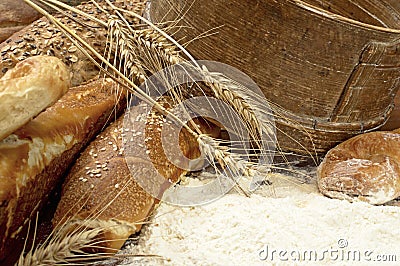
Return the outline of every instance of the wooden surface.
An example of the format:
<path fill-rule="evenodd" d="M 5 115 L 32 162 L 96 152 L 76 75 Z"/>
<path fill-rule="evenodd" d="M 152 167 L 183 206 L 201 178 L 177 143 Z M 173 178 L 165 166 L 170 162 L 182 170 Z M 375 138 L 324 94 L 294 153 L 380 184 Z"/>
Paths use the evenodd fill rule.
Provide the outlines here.
<path fill-rule="evenodd" d="M 400 127 L 400 92 L 399 90 L 394 100 L 394 107 L 392 112 L 388 120 L 381 129 L 382 130 L 390 130 L 399 129 Z"/>
<path fill-rule="evenodd" d="M 213 60 L 229 64 L 241 70 L 254 79 L 269 100 L 283 108 L 282 115 L 290 117 L 292 121 L 278 119 L 277 127 L 285 132 L 278 139 L 282 148 L 302 152 L 304 148 L 323 153 L 339 142 L 361 132 L 372 130 L 382 125 L 390 113 L 394 96 L 399 88 L 400 52 L 400 2 L 394 1 L 363 0 L 351 1 L 336 0 L 314 1 L 284 0 L 280 1 L 264 0 L 208 0 L 202 1 L 152 0 L 150 15 L 155 22 L 170 21 L 180 17 L 179 25 L 185 25 L 175 35 L 176 39 L 191 40 L 209 30 L 217 34 L 191 42 L 186 48 L 198 59 Z M 303 148 L 294 142 L 312 137 L 313 141 L 306 141 Z M 293 135 L 297 141 L 290 140 Z"/>

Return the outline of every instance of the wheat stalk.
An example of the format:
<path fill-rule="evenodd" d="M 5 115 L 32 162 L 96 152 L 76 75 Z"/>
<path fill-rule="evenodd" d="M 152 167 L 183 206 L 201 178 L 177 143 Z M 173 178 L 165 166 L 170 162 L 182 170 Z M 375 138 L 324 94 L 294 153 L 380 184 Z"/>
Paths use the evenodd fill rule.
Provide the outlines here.
<path fill-rule="evenodd" d="M 273 130 L 269 127 L 270 123 L 260 123 L 251 106 L 240 96 L 235 93 L 231 87 L 239 85 L 227 78 L 222 79 L 220 75 L 216 75 L 207 71 L 204 65 L 200 74 L 205 75 L 206 84 L 213 89 L 214 97 L 225 102 L 233 108 L 247 125 L 253 140 L 259 141 L 263 133 L 267 133 L 271 136 L 275 136 Z M 119 40 L 125 39 L 121 43 L 134 43 L 138 46 L 130 49 L 132 51 L 143 49 L 148 53 L 156 55 L 168 64 L 175 64 L 179 63 L 186 68 L 192 68 L 194 67 L 186 63 L 176 50 L 174 45 L 169 44 L 165 38 L 153 30 L 136 30 L 131 34 L 124 32 L 121 23 L 114 23 L 118 25 L 115 31 L 120 36 L 114 36 Z M 259 171 L 254 170 L 254 164 L 245 161 L 237 154 L 229 152 L 221 147 L 220 142 L 214 140 L 202 134 L 196 136 L 201 150 L 211 159 L 215 159 L 222 165 L 229 168 L 231 173 L 230 177 L 236 182 L 239 175 L 243 175 L 249 177 L 261 174 Z M 149 60 L 144 59 L 144 57 L 139 55 L 137 61 L 141 60 L 143 65 L 148 66 Z M 249 193 L 240 185 L 238 187 L 245 195 L 249 196 Z M 162 68 L 157 63 L 152 69 Z M 257 143 L 261 152 L 263 144 Z M 179 103 L 180 97 L 174 97 Z"/>
<path fill-rule="evenodd" d="M 47 239 L 41 246 L 35 249 L 33 248 L 24 256 L 22 253 L 16 265 L 19 266 L 46 265 L 52 265 L 56 263 L 63 262 L 68 263 L 68 258 L 74 256 L 78 253 L 82 253 L 83 250 L 87 248 L 96 248 L 97 246 L 95 239 L 100 233 L 104 231 L 102 228 L 96 228 L 81 230 L 71 230 L 71 224 L 66 223 L 61 227 L 57 229 L 56 234 Z M 99 257 L 99 254 L 95 255 Z"/>
<path fill-rule="evenodd" d="M 272 107 L 275 113 L 269 113 L 269 111 L 260 107 L 265 107 L 265 102 L 261 103 L 257 102 L 258 96 L 249 99 L 249 89 L 233 80 L 226 77 L 217 72 L 210 72 L 203 64 L 201 74 L 204 80 L 206 80 L 206 85 L 212 89 L 211 93 L 216 98 L 230 105 L 247 125 L 251 136 L 257 142 L 263 134 L 270 137 L 271 141 L 275 141 L 275 136 L 274 127 L 271 123 L 270 117 L 279 117 L 285 120 L 289 120 L 294 124 L 301 126 L 298 122 L 290 120 L 288 117 L 280 115 L 280 107 L 270 102 L 267 103 Z M 125 32 L 124 36 L 114 36 L 118 39 L 125 40 L 133 39 L 131 41 L 142 47 L 146 47 L 147 54 L 155 55 L 165 64 L 157 63 L 155 59 L 149 60 L 148 57 L 141 56 L 137 56 L 135 61 L 137 66 L 143 69 L 147 69 L 151 68 L 153 72 L 161 69 L 168 64 L 180 64 L 187 68 L 192 68 L 194 67 L 186 63 L 185 59 L 181 57 L 179 52 L 176 47 L 165 38 L 153 29 L 147 29 L 143 30 L 135 30 L 130 34 Z M 312 159 L 315 156 L 309 151 L 297 140 L 291 136 L 277 128 L 283 134 L 290 139 L 295 142 L 307 152 Z M 124 32 L 122 23 L 118 23 L 119 27 L 122 27 L 121 32 Z M 258 114 L 262 114 L 261 117 L 267 117 L 263 121 Z M 304 128 L 305 135 L 310 138 L 307 133 Z M 284 156 L 283 151 L 279 152 Z M 257 114 L 253 111 L 257 109 Z M 279 143 L 277 149 L 280 150 Z"/>
<path fill-rule="evenodd" d="M 84 53 L 103 70 L 118 81 L 122 85 L 132 92 L 137 94 L 148 103 L 153 105 L 163 113 L 168 115 L 175 121 L 183 126 L 186 130 L 197 138 L 201 137 L 201 133 L 195 124 L 192 123 L 194 130 L 180 119 L 161 106 L 121 72 L 119 71 L 120 67 L 116 66 L 108 61 L 103 57 L 83 40 L 73 32 L 47 12 L 36 5 L 29 0 L 24 0 L 27 2 L 41 13 L 47 16 L 49 20 L 57 26 L 69 36 L 71 40 L 77 47 L 81 48 Z M 159 40 L 163 37 L 177 47 L 187 56 L 191 58 L 198 70 L 207 73 L 202 69 L 188 52 L 167 34 L 147 20 L 132 12 L 125 11 L 141 19 L 150 25 L 154 31 L 160 33 L 158 39 L 150 41 L 144 39 L 155 36 L 155 34 L 139 34 L 122 18 L 123 23 L 120 25 L 126 25 L 127 34 L 119 27 L 112 32 L 117 35 L 117 46 L 123 44 L 121 51 L 130 50 L 134 56 L 136 50 L 144 48 L 151 49 L 147 53 L 155 52 L 156 55 L 167 56 L 166 62 L 171 62 L 182 61 L 174 51 L 173 46 L 169 45 L 170 49 L 165 49 L 166 42 L 160 44 Z M 244 113 L 244 111 L 249 109 L 247 105 L 239 106 L 243 102 L 236 100 L 240 97 L 224 97 L 223 99 L 239 110 L 239 113 Z M 235 159 L 235 155 L 229 156 L 225 154 L 223 163 L 231 169 L 241 166 Z M 102 67 L 89 53 L 90 52 L 107 67 Z M 119 11 L 124 12 L 114 6 L 107 0 L 105 1 L 114 8 L 120 17 Z M 214 85 L 220 83 L 216 80 L 210 78 L 215 89 L 221 89 Z M 206 145 L 210 145 L 210 143 L 217 144 L 217 142 L 205 142 L 199 141 L 199 144 Z M 56 0 L 38 0 L 45 4 L 49 1 L 54 4 Z M 262 124 L 254 122 L 252 125 L 253 129 L 258 127 Z M 127 53 L 125 57 L 132 61 L 131 54 Z M 257 121 L 255 115 L 250 115 L 253 121 Z M 228 95 L 226 92 L 221 94 L 216 94 L 217 97 L 222 95 L 224 96 Z M 136 48 L 127 49 L 133 44 L 136 44 Z M 211 160 L 216 159 L 221 161 L 221 158 L 210 157 Z M 210 148 L 217 150 L 221 147 L 215 146 Z M 207 150 L 207 147 L 200 147 L 201 150 Z M 111 25 L 118 25 L 118 23 L 112 22 Z M 246 112 L 245 117 L 252 113 Z M 235 171 L 235 173 L 242 172 L 238 169 Z M 128 41 L 130 36 L 133 42 Z M 245 171 L 248 173 L 252 173 L 252 171 Z M 125 41 L 118 41 L 123 38 Z M 244 191 L 246 189 L 240 188 Z"/>
<path fill-rule="evenodd" d="M 152 29 L 136 30 L 129 32 L 120 21 L 113 20 L 112 25 L 116 27 L 112 31 L 118 43 L 122 47 L 119 49 L 125 53 L 131 53 L 131 58 L 136 57 L 135 59 L 126 60 L 125 64 L 132 65 L 132 61 L 134 61 L 143 68 L 149 68 L 149 65 L 152 65 L 153 73 L 169 64 L 171 65 L 180 64 L 186 68 L 192 68 L 194 67 L 186 63 L 185 59 L 181 57 L 179 51 L 176 50 L 176 46 L 172 44 L 163 36 Z M 202 68 L 201 74 L 204 78 L 206 85 L 212 89 L 213 96 L 229 104 L 241 117 L 249 126 L 248 128 L 254 140 L 259 139 L 263 132 L 271 136 L 275 135 L 271 126 L 270 121 L 264 121 L 260 122 L 253 109 L 258 105 L 254 104 L 254 99 L 251 98 L 252 106 L 245 100 L 246 96 L 237 94 L 237 88 L 243 85 L 223 76 L 219 73 L 210 73 L 205 66 L 201 66 Z M 148 54 L 155 55 L 166 64 L 150 64 L 147 58 Z M 141 53 L 135 50 L 145 50 Z M 125 47 L 128 47 L 128 51 L 126 51 Z M 248 92 L 251 90 L 244 88 Z M 268 116 L 273 116 L 269 112 Z M 133 42 L 136 46 L 132 46 Z"/>
<path fill-rule="evenodd" d="M 162 68 L 167 64 L 172 65 L 186 63 L 185 59 L 181 57 L 175 46 L 163 36 L 153 29 L 137 30 L 129 31 L 121 21 L 113 18 L 109 24 L 112 29 L 110 34 L 113 34 L 118 43 L 121 47 L 120 49 L 125 54 L 130 53 L 131 58 L 129 59 L 125 56 L 125 64 L 132 65 L 133 60 L 143 68 L 149 68 L 149 65 L 155 65 L 149 63 L 148 55 L 155 55 L 165 63 L 164 66 L 160 64 L 152 67 L 153 72 Z M 270 123 L 266 121 L 260 122 L 254 111 L 255 105 L 250 106 L 244 99 L 244 95 L 238 95 L 237 88 L 241 85 L 228 78 L 223 76 L 219 73 L 210 73 L 204 65 L 202 69 L 201 73 L 207 86 L 212 89 L 213 96 L 220 100 L 222 100 L 232 106 L 242 118 L 249 126 L 250 133 L 255 140 L 261 137 L 263 131 L 269 135 L 274 135 L 273 129 L 270 128 Z M 144 51 L 140 53 L 134 51 Z M 185 65 L 185 67 L 190 67 L 190 65 Z M 247 88 L 247 92 L 251 91 Z"/>
<path fill-rule="evenodd" d="M 147 72 L 151 73 L 166 66 L 180 63 L 195 69 L 204 77 L 205 83 L 211 89 L 214 96 L 231 106 L 247 124 L 250 134 L 259 146 L 261 151 L 262 145 L 261 137 L 264 133 L 271 137 L 275 137 L 270 121 L 261 121 L 257 115 L 264 110 L 257 110 L 257 106 L 252 106 L 247 103 L 245 95 L 237 92 L 245 90 L 244 86 L 232 80 L 217 73 L 210 72 L 203 66 L 187 64 L 181 54 L 185 55 L 190 59 L 188 52 L 169 38 L 153 25 L 148 29 L 137 29 L 128 24 L 118 12 L 116 15 L 110 14 L 107 22 L 92 20 L 108 30 L 106 57 L 91 47 L 81 38 L 52 16 L 29 0 L 24 0 L 44 15 L 65 33 L 78 48 L 102 70 L 113 78 L 128 90 L 140 96 L 147 102 L 153 105 L 163 113 L 171 117 L 178 123 L 185 127 L 187 131 L 196 137 L 201 151 L 211 160 L 219 162 L 227 171 L 229 177 L 245 195 L 249 196 L 249 191 L 240 183 L 239 176 L 254 177 L 270 171 L 270 165 L 265 170 L 253 163 L 243 159 L 239 154 L 223 146 L 221 142 L 199 132 L 197 127 L 193 129 L 173 114 L 163 108 L 140 88 L 136 84 L 146 80 Z M 71 234 L 64 225 L 57 229 L 57 233 L 47 242 L 34 251 L 29 251 L 25 257 L 21 257 L 17 265 L 53 264 L 64 260 L 85 248 L 95 246 L 94 238 L 105 229 L 101 228 L 74 230 Z M 59 3 L 55 0 L 36 0 L 51 7 Z M 90 15 L 80 12 L 79 15 L 92 19 Z M 59 5 L 68 10 L 74 10 L 70 7 Z M 183 100 L 178 97 L 174 98 L 178 101 Z M 111 2 L 105 1 L 111 6 Z"/>

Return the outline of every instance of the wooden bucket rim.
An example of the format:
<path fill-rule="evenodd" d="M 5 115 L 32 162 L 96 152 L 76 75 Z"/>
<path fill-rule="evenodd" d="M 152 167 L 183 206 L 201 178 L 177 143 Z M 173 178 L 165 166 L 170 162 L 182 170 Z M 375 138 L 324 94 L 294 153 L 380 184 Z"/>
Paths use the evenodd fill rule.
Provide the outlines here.
<path fill-rule="evenodd" d="M 343 16 L 315 6 L 311 4 L 306 3 L 301 0 L 290 0 L 290 1 L 294 2 L 297 6 L 314 13 L 330 19 L 335 19 L 352 24 L 366 28 L 388 33 L 391 33 L 400 34 L 400 29 L 387 28 L 366 23 L 353 19 Z"/>

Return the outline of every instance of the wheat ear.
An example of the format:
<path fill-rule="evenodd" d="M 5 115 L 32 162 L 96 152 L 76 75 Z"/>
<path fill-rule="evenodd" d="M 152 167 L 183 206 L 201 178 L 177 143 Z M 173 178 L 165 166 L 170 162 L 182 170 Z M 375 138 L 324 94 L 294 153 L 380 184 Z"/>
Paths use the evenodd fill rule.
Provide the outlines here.
<path fill-rule="evenodd" d="M 182 66 L 194 68 L 188 64 L 184 60 L 175 49 L 175 46 L 169 43 L 164 37 L 153 30 L 136 30 L 129 34 L 127 29 L 121 22 L 112 22 L 117 28 L 112 31 L 116 35 L 114 36 L 118 43 L 126 47 L 128 43 L 138 45 L 130 49 L 135 56 L 136 51 L 143 49 L 147 52 L 157 56 L 164 62 L 171 64 L 181 63 Z M 231 89 L 234 83 L 229 83 L 229 79 L 225 78 L 223 83 L 219 75 L 217 79 L 203 67 L 201 74 L 206 76 L 207 83 L 206 84 L 213 88 L 214 95 L 217 99 L 222 100 L 232 106 L 246 123 L 251 134 L 254 140 L 259 140 L 263 133 L 256 130 L 260 129 L 266 131 L 270 136 L 274 136 L 271 130 L 266 123 L 260 123 L 252 109 L 240 96 L 235 94 Z M 233 181 L 239 175 L 252 176 L 256 172 L 253 168 L 254 164 L 244 162 L 238 155 L 221 148 L 220 142 L 214 140 L 201 134 L 197 136 L 200 149 L 211 159 L 215 159 L 222 165 L 226 166 L 231 170 Z M 142 61 L 141 65 L 148 66 L 147 62 L 140 55 L 134 60 Z M 240 185 L 239 188 L 244 194 L 249 195 Z M 159 66 L 158 64 L 152 67 L 154 72 Z M 260 144 L 260 150 L 262 149 Z"/>
<path fill-rule="evenodd" d="M 115 77 L 115 73 L 119 78 L 116 80 L 123 85 L 127 86 L 131 92 L 133 88 L 135 94 L 139 93 L 145 101 L 153 105 L 163 113 L 168 115 L 184 127 L 193 135 L 197 138 L 202 134 L 194 124 L 194 130 L 193 130 L 178 118 L 164 109 L 161 105 L 160 109 L 156 102 L 147 95 L 124 75 L 113 65 L 98 54 L 93 48 L 89 46 L 81 39 L 72 32 L 68 32 L 68 28 L 58 23 L 58 25 L 66 30 L 71 36 L 71 41 L 78 42 L 81 44 L 99 59 L 107 66 L 107 69 L 103 69 L 108 73 Z M 165 37 L 165 33 L 162 34 L 160 29 L 156 28 L 153 33 L 154 34 L 139 34 L 133 30 L 134 43 L 136 44 L 137 50 L 143 47 L 152 49 L 156 49 L 155 54 L 159 54 L 161 50 L 165 49 L 167 42 L 161 44 L 153 45 L 147 40 L 144 39 L 147 37 L 152 37 L 157 36 L 154 32 L 160 33 L 157 38 L 159 40 L 164 38 L 170 41 L 171 37 Z M 233 169 L 239 165 L 235 163 L 234 155 L 230 157 L 228 153 L 224 151 L 224 157 L 219 158 L 211 157 L 210 160 L 216 159 L 221 162 L 224 160 L 224 165 L 226 165 Z M 118 40 L 118 44 L 122 43 L 125 44 L 129 43 L 128 39 L 130 35 L 124 32 L 119 28 L 114 31 L 114 33 L 118 33 L 120 38 L 125 38 L 124 43 Z M 165 51 L 164 55 L 172 55 L 170 58 L 178 58 L 177 53 L 172 53 L 174 44 L 179 47 L 174 41 L 173 45 L 168 45 L 171 49 Z M 200 145 L 218 144 L 218 142 L 209 142 L 199 141 Z M 241 188 L 239 189 L 248 196 L 250 195 L 245 189 Z M 209 147 L 210 149 L 217 150 L 221 148 L 217 146 Z M 127 30 L 132 32 L 132 28 L 125 23 Z M 51 15 L 47 14 L 50 20 L 54 20 Z M 200 147 L 201 150 L 207 150 L 207 147 Z M 131 49 L 133 55 L 135 52 L 135 48 Z M 250 173 L 253 171 L 246 171 L 243 173 Z M 112 25 L 117 25 L 114 21 Z M 187 51 L 182 52 L 187 55 Z M 232 171 L 236 173 L 242 171 Z M 53 22 L 57 24 L 57 20 Z M 179 58 L 179 62 L 183 60 Z M 153 24 L 152 28 L 156 27 Z M 77 46 L 80 47 L 80 46 L 77 42 Z M 169 59 L 168 62 L 173 61 Z"/>
<path fill-rule="evenodd" d="M 24 256 L 22 253 L 16 265 L 19 266 L 46 265 L 51 265 L 62 262 L 68 263 L 68 257 L 76 256 L 76 252 L 80 252 L 82 255 L 82 251 L 86 248 L 92 248 L 96 247 L 95 239 L 103 230 L 100 228 L 81 230 L 70 230 L 70 224 L 66 224 L 58 229 L 56 234 L 50 238 L 38 248 L 34 249 L 33 248 Z"/>
<path fill-rule="evenodd" d="M 224 76 L 217 72 L 209 72 L 205 66 L 202 66 L 202 74 L 207 86 L 212 89 L 212 95 L 216 98 L 223 101 L 232 107 L 248 126 L 250 134 L 256 142 L 263 133 L 271 138 L 271 141 L 275 141 L 275 134 L 273 125 L 271 125 L 271 117 L 279 117 L 286 120 L 291 120 L 279 114 L 280 108 L 271 102 L 267 103 L 274 109 L 274 113 L 268 113 L 269 110 L 264 110 L 257 106 L 265 106 L 265 102 L 261 103 L 257 102 L 257 97 L 251 99 L 245 100 L 251 90 L 236 82 Z M 131 39 L 130 42 L 137 45 L 141 45 L 147 49 L 147 53 L 157 57 L 161 61 L 168 64 L 183 64 L 186 62 L 174 45 L 162 35 L 152 29 L 136 30 L 129 34 L 124 29 L 122 23 L 118 23 L 119 30 L 116 32 L 125 32 L 124 36 L 114 36 L 122 42 Z M 143 50 L 135 59 L 137 68 L 147 69 L 151 68 L 153 72 L 162 69 L 167 64 L 157 63 L 155 59 L 146 61 L 147 56 L 139 57 L 143 54 Z M 277 128 L 276 129 L 298 144 L 310 157 L 314 159 L 315 154 L 313 154 L 305 148 L 302 144 L 286 133 Z M 260 117 L 253 111 L 256 109 L 258 114 L 262 113 L 262 117 L 266 117 L 266 120 L 260 120 Z M 310 138 L 306 131 L 304 130 L 305 134 Z M 192 67 L 189 64 L 185 67 Z M 280 149 L 278 142 L 277 149 Z M 297 123 L 298 127 L 302 125 Z M 280 152 L 283 157 L 283 152 Z M 252 103 L 250 106 L 248 102 Z M 294 120 L 292 123 L 296 123 Z"/>
<path fill-rule="evenodd" d="M 158 58 L 170 65 L 186 63 L 185 59 L 181 57 L 179 51 L 177 51 L 176 46 L 163 36 L 153 29 L 137 30 L 129 31 L 121 21 L 117 19 L 113 19 L 110 25 L 113 29 L 111 32 L 120 45 L 124 47 L 119 50 L 129 53 L 131 50 L 132 55 L 135 59 L 126 60 L 127 65 L 132 65 L 130 61 L 134 61 L 144 68 L 149 68 L 149 63 L 146 59 L 148 54 L 157 55 Z M 252 136 L 255 140 L 261 137 L 263 131 L 271 136 L 275 134 L 270 126 L 270 123 L 266 121 L 260 122 L 253 109 L 256 106 L 251 106 L 243 99 L 244 95 L 238 95 L 236 88 L 242 85 L 216 72 L 209 72 L 205 66 L 202 66 L 201 73 L 204 77 L 205 82 L 208 87 L 212 89 L 213 94 L 217 99 L 222 100 L 230 105 L 241 117 L 249 126 L 249 130 Z M 152 66 L 153 72 L 163 67 L 160 63 L 160 66 Z M 134 51 L 143 51 L 147 51 L 142 53 Z M 126 46 L 129 51 L 124 51 Z M 272 117 L 272 114 L 267 115 Z"/>

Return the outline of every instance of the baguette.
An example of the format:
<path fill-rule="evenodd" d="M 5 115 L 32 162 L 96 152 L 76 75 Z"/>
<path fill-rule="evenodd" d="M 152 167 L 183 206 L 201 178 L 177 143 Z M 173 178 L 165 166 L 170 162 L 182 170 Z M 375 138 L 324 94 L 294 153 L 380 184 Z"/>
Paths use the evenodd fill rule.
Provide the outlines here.
<path fill-rule="evenodd" d="M 108 79 L 99 79 L 91 83 L 70 89 L 62 98 L 31 121 L 0 142 L 0 262 L 8 256 L 12 257 L 15 255 L 19 256 L 23 243 L 22 239 L 25 235 L 22 230 L 27 223 L 46 200 L 47 196 L 60 181 L 63 175 L 77 156 L 79 151 L 85 146 L 94 135 L 98 133 L 116 112 L 120 112 L 124 105 L 125 97 L 118 97 L 113 87 L 115 83 Z"/>
<path fill-rule="evenodd" d="M 112 253 L 119 249 L 130 235 L 139 231 L 151 213 L 165 189 L 177 182 L 186 171 L 170 162 L 171 154 L 167 158 L 161 142 L 161 132 L 163 124 L 174 128 L 174 123 L 164 123 L 164 116 L 155 111 L 146 117 L 145 104 L 140 104 L 130 110 L 129 115 L 132 122 L 130 126 L 124 122 L 124 117 L 120 118 L 99 135 L 85 150 L 72 168 L 63 185 L 60 201 L 53 219 L 54 228 L 68 223 L 88 228 L 106 228 L 105 233 L 98 237 L 102 240 L 103 251 Z M 179 137 L 179 143 L 182 154 L 191 159 L 197 158 L 200 154 L 196 139 L 182 128 Z M 203 132 L 211 134 L 215 137 L 219 135 L 220 129 L 201 120 L 197 120 Z M 151 195 L 137 182 L 138 178 L 145 179 L 158 195 Z M 129 154 L 125 153 L 127 147 L 122 142 L 128 142 L 129 148 Z M 169 103 L 165 102 L 164 106 L 168 109 Z M 162 179 L 156 179 L 160 173 Z"/>
<path fill-rule="evenodd" d="M 46 56 L 36 56 L 23 61 L 17 64 L 15 68 L 6 73 L 0 80 L 0 140 L 3 139 L 30 120 L 30 119 L 38 114 L 47 107 L 53 104 L 65 93 L 70 86 L 70 74 L 62 61 L 54 57 Z"/>
<path fill-rule="evenodd" d="M 25 28 L 14 34 L 0 45 L 0 77 L 5 74 L 8 70 L 14 68 L 16 63 L 34 55 L 49 55 L 54 56 L 62 60 L 73 74 L 71 78 L 72 86 L 76 86 L 95 77 L 99 71 L 97 67 L 81 52 L 70 41 L 57 27 L 52 25 L 45 17 L 37 20 Z M 54 16 L 73 30 L 81 37 L 99 52 L 103 53 L 107 42 L 106 38 L 107 34 L 106 29 L 102 27 L 91 27 L 86 25 L 82 25 L 74 21 L 69 17 L 58 14 Z M 112 3 L 118 7 L 141 14 L 145 4 L 143 0 L 134 0 L 130 1 L 122 0 L 116 0 Z M 91 1 L 77 6 L 76 8 L 92 15 L 101 20 L 107 22 L 106 14 L 99 9 Z M 138 19 L 133 17 L 127 16 L 128 23 L 138 24 Z M 101 3 L 102 1 L 95 1 Z"/>

